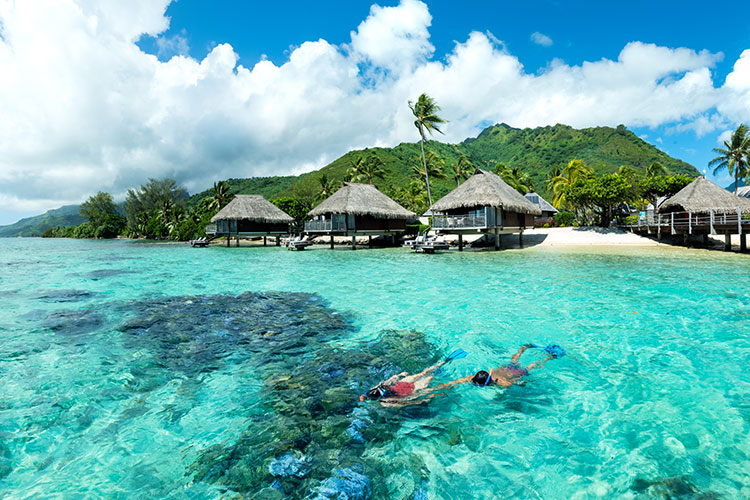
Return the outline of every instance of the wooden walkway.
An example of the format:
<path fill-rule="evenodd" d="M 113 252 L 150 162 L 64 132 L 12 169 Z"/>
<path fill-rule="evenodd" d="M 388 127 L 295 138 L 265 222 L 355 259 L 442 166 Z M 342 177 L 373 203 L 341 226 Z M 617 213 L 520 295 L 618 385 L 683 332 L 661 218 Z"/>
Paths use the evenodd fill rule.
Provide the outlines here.
<path fill-rule="evenodd" d="M 740 206 L 734 211 L 710 209 L 708 213 L 676 212 L 639 217 L 638 220 L 620 227 L 639 233 L 656 234 L 657 239 L 661 239 L 663 234 L 682 235 L 686 243 L 690 235 L 703 235 L 705 239 L 709 235 L 725 235 L 725 250 L 731 250 L 731 235 L 735 234 L 740 235 L 740 251 L 747 251 L 746 235 L 750 230 L 750 213 L 742 213 Z"/>

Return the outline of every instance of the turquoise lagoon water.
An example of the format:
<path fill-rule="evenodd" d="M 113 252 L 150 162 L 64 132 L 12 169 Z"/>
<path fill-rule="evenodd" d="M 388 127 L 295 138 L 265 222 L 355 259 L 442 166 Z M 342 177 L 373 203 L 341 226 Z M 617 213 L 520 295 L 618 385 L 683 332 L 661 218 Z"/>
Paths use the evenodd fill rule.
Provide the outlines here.
<path fill-rule="evenodd" d="M 193 249 L 185 245 L 34 239 L 0 240 L 0 498 L 543 498 L 750 498 L 750 290 L 750 259 L 744 256 L 675 249 L 572 251 L 543 249 L 415 255 L 401 249 L 288 252 L 275 247 Z M 356 402 L 357 394 L 399 369 L 417 370 L 460 346 L 470 353 L 438 376 L 446 380 L 498 365 L 528 341 L 563 345 L 569 354 L 533 374 L 526 385 L 504 390 L 460 386 L 424 407 L 394 409 Z"/>

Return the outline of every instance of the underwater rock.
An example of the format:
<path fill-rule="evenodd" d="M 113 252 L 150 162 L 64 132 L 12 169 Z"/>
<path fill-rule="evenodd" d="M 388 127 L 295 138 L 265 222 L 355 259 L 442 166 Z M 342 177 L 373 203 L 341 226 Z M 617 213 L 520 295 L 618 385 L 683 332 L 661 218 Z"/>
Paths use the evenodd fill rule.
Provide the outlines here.
<path fill-rule="evenodd" d="M 652 480 L 641 478 L 636 478 L 631 484 L 630 489 L 635 492 L 645 494 L 650 498 L 661 498 L 667 500 L 677 499 L 686 500 L 717 500 L 721 498 L 717 493 L 709 491 L 705 492 L 698 489 L 688 478 L 682 477 L 665 477 Z"/>
<path fill-rule="evenodd" d="M 71 336 L 91 333 L 99 329 L 105 322 L 105 318 L 101 315 L 89 309 L 81 310 L 64 310 L 54 312 L 48 315 L 42 323 L 43 326 L 61 335 Z"/>
<path fill-rule="evenodd" d="M 317 496 L 313 497 L 313 500 L 364 500 L 370 497 L 370 481 L 368 477 L 364 475 L 361 466 L 353 465 L 352 467 L 335 471 L 332 477 L 325 480 L 317 490 Z"/>
<path fill-rule="evenodd" d="M 47 290 L 38 293 L 34 298 L 48 302 L 73 302 L 80 301 L 91 298 L 95 294 L 84 290 L 69 289 L 65 290 Z"/>
<path fill-rule="evenodd" d="M 363 455 L 366 445 L 383 444 L 395 439 L 402 420 L 420 411 L 418 407 L 397 412 L 374 403 L 360 403 L 358 397 L 365 390 L 396 373 L 403 371 L 415 372 L 436 361 L 439 355 L 422 333 L 413 331 L 385 331 L 373 342 L 362 342 L 346 348 L 319 341 L 314 337 L 305 338 L 307 355 L 297 356 L 298 346 L 286 351 L 281 350 L 271 353 L 278 363 L 258 365 L 258 373 L 264 375 L 263 386 L 259 394 L 269 411 L 263 418 L 253 420 L 234 443 L 224 446 L 215 446 L 203 451 L 189 468 L 194 481 L 203 481 L 225 485 L 242 494 L 252 496 L 264 490 L 275 481 L 289 499 L 318 498 L 386 498 L 388 494 L 386 482 L 366 479 L 394 474 L 410 474 L 414 477 L 423 478 L 423 464 L 394 464 L 385 460 Z M 310 469 L 303 477 L 274 475 L 270 468 L 283 456 L 305 456 Z M 346 471 L 332 477 L 331 470 Z M 263 469 L 257 465 L 270 464 Z"/>
<path fill-rule="evenodd" d="M 121 269 L 98 269 L 90 272 L 86 274 L 86 277 L 92 280 L 97 280 L 113 276 L 132 273 L 132 271 Z"/>
<path fill-rule="evenodd" d="M 306 456 L 296 456 L 291 454 L 287 454 L 282 457 L 274 459 L 269 466 L 269 472 L 275 476 L 287 477 L 292 476 L 300 478 L 304 477 L 310 471 L 309 460 Z"/>

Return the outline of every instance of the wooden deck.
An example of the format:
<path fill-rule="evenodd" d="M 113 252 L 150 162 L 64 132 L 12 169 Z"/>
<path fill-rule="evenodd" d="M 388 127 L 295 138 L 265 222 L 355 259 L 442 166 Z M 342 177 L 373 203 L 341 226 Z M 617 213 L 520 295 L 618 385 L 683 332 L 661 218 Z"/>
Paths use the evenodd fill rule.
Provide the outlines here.
<path fill-rule="evenodd" d="M 639 233 L 656 234 L 659 240 L 664 234 L 675 235 L 683 235 L 686 242 L 690 235 L 725 235 L 725 249 L 731 250 L 731 235 L 736 234 L 740 235 L 740 251 L 746 251 L 746 235 L 750 230 L 750 213 L 742 213 L 740 206 L 734 211 L 718 210 L 710 209 L 709 213 L 697 214 L 690 212 L 675 212 L 639 217 L 634 221 L 621 227 Z"/>

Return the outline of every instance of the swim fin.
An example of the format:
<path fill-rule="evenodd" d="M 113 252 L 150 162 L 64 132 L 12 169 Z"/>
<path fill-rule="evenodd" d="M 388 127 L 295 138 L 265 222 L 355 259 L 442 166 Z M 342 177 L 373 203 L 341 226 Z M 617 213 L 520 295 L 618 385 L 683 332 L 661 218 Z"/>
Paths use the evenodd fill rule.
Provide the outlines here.
<path fill-rule="evenodd" d="M 566 352 L 563 348 L 558 345 L 554 344 L 548 344 L 543 350 L 548 353 L 553 358 L 558 358 L 566 356 Z"/>
<path fill-rule="evenodd" d="M 447 357 L 445 361 L 448 362 L 452 361 L 456 359 L 460 359 L 466 357 L 468 353 L 462 349 L 460 348 L 454 351 L 450 354 Z"/>

